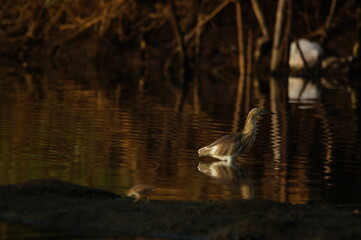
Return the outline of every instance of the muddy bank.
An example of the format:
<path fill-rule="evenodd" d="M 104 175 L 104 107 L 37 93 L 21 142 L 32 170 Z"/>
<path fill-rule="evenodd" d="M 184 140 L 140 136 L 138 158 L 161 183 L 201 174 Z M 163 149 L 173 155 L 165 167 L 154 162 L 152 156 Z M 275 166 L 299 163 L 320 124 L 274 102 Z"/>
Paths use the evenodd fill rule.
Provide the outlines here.
<path fill-rule="evenodd" d="M 357 211 L 340 209 L 331 206 L 311 205 L 293 205 L 261 200 L 246 201 L 246 200 L 206 202 L 151 201 L 147 203 L 135 203 L 130 199 L 106 191 L 89 188 L 54 180 L 35 180 L 21 184 L 0 186 L 0 219 L 16 223 L 24 223 L 29 225 L 62 232 L 72 236 L 113 237 L 129 237 L 133 236 L 158 237 L 173 239 L 224 239 L 232 237 L 236 239 L 361 239 L 361 217 Z"/>

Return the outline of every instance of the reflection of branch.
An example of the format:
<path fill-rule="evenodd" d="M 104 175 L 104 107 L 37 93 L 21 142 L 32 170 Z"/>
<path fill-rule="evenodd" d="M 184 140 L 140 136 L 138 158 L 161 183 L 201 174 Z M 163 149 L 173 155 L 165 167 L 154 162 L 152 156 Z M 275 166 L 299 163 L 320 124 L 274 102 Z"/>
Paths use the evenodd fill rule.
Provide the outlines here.
<path fill-rule="evenodd" d="M 303 84 L 301 89 L 297 98 L 297 101 L 301 101 L 301 97 L 305 90 L 307 86 L 310 81 L 310 78 L 306 78 L 306 81 L 303 81 Z"/>

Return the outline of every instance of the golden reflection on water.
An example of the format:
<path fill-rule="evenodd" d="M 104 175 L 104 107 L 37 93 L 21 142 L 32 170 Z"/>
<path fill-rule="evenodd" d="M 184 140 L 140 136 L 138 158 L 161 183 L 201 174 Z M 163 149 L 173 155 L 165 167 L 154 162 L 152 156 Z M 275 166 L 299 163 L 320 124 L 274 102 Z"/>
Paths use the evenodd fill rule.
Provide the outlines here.
<path fill-rule="evenodd" d="M 247 112 L 235 107 L 234 100 L 241 98 L 236 91 L 237 82 L 214 82 L 200 83 L 201 88 L 191 90 L 184 103 L 180 104 L 182 91 L 170 90 L 166 81 L 150 76 L 144 80 L 140 89 L 137 76 L 130 75 L 114 77 L 104 76 L 94 70 L 89 70 L 85 76 L 63 75 L 60 71 L 34 74 L 0 70 L 1 115 L 0 120 L 0 185 L 15 183 L 37 178 L 53 178 L 104 189 L 123 194 L 133 185 L 142 184 L 155 186 L 156 190 L 150 199 L 197 201 L 213 199 L 252 198 L 265 198 L 284 202 L 299 203 L 310 201 L 353 202 L 361 199 L 360 194 L 350 189 L 342 189 L 349 184 L 360 184 L 359 123 L 354 107 L 358 105 L 355 96 L 346 89 L 323 89 L 316 102 L 288 101 L 287 97 L 291 88 L 287 88 L 276 79 L 270 79 L 270 92 L 265 92 L 255 78 L 250 98 L 244 102 L 276 112 L 273 116 L 263 118 L 259 123 L 259 130 L 255 144 L 251 151 L 239 157 L 236 163 L 249 178 L 247 182 L 242 172 L 237 180 L 233 166 L 224 166 L 210 158 L 202 159 L 203 167 L 213 168 L 219 174 L 230 175 L 221 181 L 240 182 L 239 189 L 218 182 L 198 170 L 198 148 L 242 125 Z M 234 119 L 239 119 L 238 127 Z"/>

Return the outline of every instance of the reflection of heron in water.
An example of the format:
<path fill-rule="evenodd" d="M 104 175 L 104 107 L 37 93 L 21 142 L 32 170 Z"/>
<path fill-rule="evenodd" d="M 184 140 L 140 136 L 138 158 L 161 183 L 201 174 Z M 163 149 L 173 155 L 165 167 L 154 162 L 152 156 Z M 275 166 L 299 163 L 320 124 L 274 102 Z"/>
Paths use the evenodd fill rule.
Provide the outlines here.
<path fill-rule="evenodd" d="M 240 187 L 241 191 L 242 199 L 252 199 L 254 196 L 253 188 L 253 184 L 251 179 L 245 172 L 241 172 L 233 163 L 228 161 L 226 162 L 221 162 L 217 161 L 212 163 L 203 163 L 199 162 L 198 166 L 198 170 L 206 175 L 218 180 L 219 183 L 224 184 L 228 184 Z"/>
<path fill-rule="evenodd" d="M 259 108 L 253 108 L 249 113 L 246 120 L 244 128 L 242 132 L 223 136 L 211 144 L 200 149 L 198 151 L 200 157 L 205 156 L 210 156 L 222 160 L 226 160 L 230 162 L 239 154 L 250 148 L 253 144 L 255 140 L 256 136 L 257 126 L 256 119 L 258 115 L 263 115 L 267 113 L 273 113 L 263 109 Z"/>

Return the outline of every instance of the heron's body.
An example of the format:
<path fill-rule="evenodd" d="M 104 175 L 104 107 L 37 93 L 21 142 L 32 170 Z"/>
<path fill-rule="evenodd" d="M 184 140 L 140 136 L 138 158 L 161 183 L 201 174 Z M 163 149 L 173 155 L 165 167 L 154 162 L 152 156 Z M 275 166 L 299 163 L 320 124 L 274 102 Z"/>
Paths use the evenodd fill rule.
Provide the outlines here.
<path fill-rule="evenodd" d="M 258 108 L 253 108 L 249 113 L 246 120 L 244 128 L 242 132 L 223 136 L 211 144 L 200 149 L 198 151 L 200 157 L 205 156 L 210 156 L 222 160 L 232 161 L 234 157 L 248 149 L 252 146 L 255 140 L 256 136 L 257 126 L 256 119 L 258 115 L 262 115 L 268 111 Z"/>

